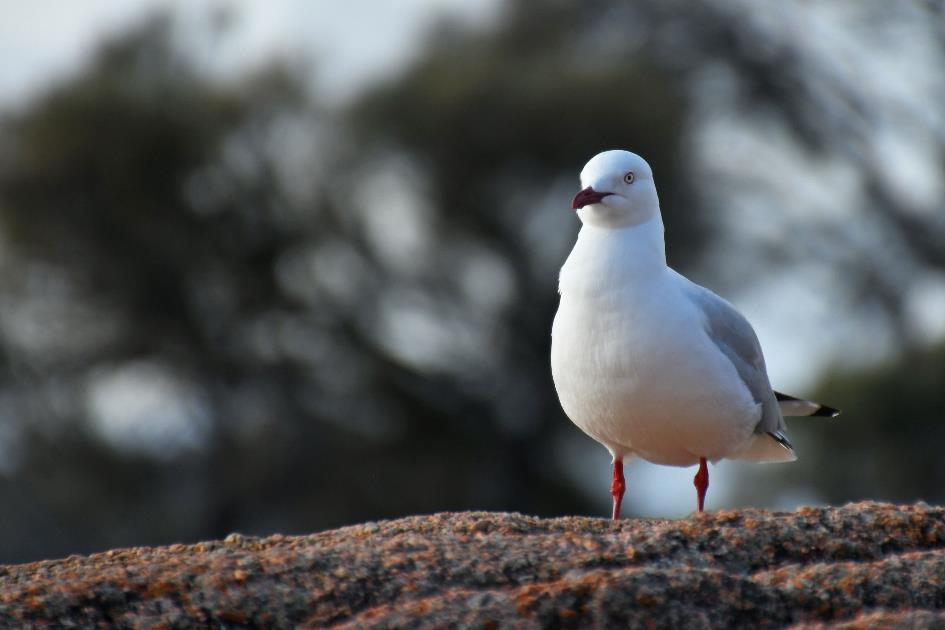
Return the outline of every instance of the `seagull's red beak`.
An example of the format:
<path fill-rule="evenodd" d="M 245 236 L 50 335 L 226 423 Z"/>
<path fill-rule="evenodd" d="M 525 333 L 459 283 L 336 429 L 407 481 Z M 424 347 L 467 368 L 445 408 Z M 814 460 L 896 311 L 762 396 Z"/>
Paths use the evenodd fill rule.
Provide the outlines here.
<path fill-rule="evenodd" d="M 582 208 L 587 205 L 598 203 L 604 198 L 613 193 L 596 191 L 591 187 L 589 186 L 576 194 L 572 202 L 572 209 L 576 210 Z"/>

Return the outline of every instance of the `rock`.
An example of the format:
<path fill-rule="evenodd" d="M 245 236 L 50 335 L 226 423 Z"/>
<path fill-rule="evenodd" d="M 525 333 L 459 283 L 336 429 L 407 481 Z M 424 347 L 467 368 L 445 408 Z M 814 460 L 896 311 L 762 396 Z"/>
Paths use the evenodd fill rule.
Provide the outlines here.
<path fill-rule="evenodd" d="M 806 508 L 790 514 L 745 510 L 715 512 L 679 520 L 626 519 L 619 522 L 585 517 L 541 519 L 514 514 L 450 513 L 358 525 L 307 536 L 258 538 L 233 534 L 221 542 L 121 550 L 0 568 L 0 625 L 158 627 L 227 626 L 382 628 L 422 627 L 528 627 L 638 626 L 656 628 L 708 627 L 899 628 L 945 627 L 945 508 L 861 503 L 837 508 Z"/>

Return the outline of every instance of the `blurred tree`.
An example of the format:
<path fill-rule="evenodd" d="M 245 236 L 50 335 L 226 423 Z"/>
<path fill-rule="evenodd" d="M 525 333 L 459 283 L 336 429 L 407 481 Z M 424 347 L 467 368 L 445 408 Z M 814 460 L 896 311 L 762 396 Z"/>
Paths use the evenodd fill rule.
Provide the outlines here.
<path fill-rule="evenodd" d="M 672 145 L 655 142 L 675 133 L 677 117 L 658 76 L 633 63 L 583 78 L 576 67 L 562 66 L 559 81 L 542 72 L 542 41 L 527 42 L 504 30 L 482 44 L 457 73 L 440 62 L 422 64 L 399 84 L 370 96 L 347 118 L 350 140 L 309 100 L 291 73 L 275 66 L 233 85 L 211 80 L 170 44 L 168 20 L 158 19 L 104 47 L 90 68 L 3 122 L 0 219 L 9 249 L 4 267 L 4 430 L 11 438 L 3 489 L 7 509 L 5 561 L 120 545 L 223 535 L 230 530 L 305 530 L 387 515 L 447 509 L 490 508 L 552 513 L 587 510 L 586 499 L 560 475 L 543 472 L 565 427 L 547 372 L 547 348 L 557 260 L 535 261 L 537 204 L 556 185 L 561 247 L 575 232 L 566 206 L 579 162 L 605 139 L 647 138 L 658 161 L 672 161 Z M 632 110 L 586 96 L 629 72 L 647 80 L 651 87 Z M 433 148 L 420 169 L 388 142 L 382 120 L 393 122 L 390 139 L 410 137 Z M 560 11 L 546 24 L 550 35 L 562 32 Z M 517 70 L 504 63 L 506 53 L 520 57 Z"/>
<path fill-rule="evenodd" d="M 945 460 L 941 455 L 941 444 L 945 443 L 945 425 L 942 421 L 942 393 L 945 380 L 945 345 L 927 349 L 911 350 L 883 365 L 831 376 L 820 388 L 825 399 L 846 401 L 845 415 L 836 421 L 821 423 L 795 422 L 793 426 L 805 444 L 805 465 L 794 468 L 789 473 L 793 482 L 815 488 L 825 501 L 873 500 L 908 502 L 919 500 L 940 504 L 945 501 Z"/>
<path fill-rule="evenodd" d="M 715 151 L 713 187 L 691 187 L 702 173 L 695 136 L 713 98 L 726 102 L 728 119 L 788 129 L 803 163 L 818 166 L 840 148 L 869 195 L 859 224 L 877 226 L 870 238 L 852 239 L 836 221 L 778 225 L 777 239 L 756 239 L 736 257 L 743 278 L 802 258 L 842 270 L 864 306 L 887 315 L 901 336 L 909 336 L 902 314 L 909 287 L 901 272 L 941 265 L 941 215 L 917 211 L 882 174 L 883 163 L 870 157 L 871 117 L 865 83 L 842 81 L 802 41 L 773 30 L 760 11 L 734 2 L 570 3 L 517 0 L 493 27 L 473 32 L 443 23 L 413 65 L 339 111 L 325 110 L 290 69 L 277 63 L 232 83 L 211 78 L 173 44 L 168 20 L 156 19 L 106 45 L 84 71 L 0 122 L 0 317 L 0 562 L 118 546 L 222 536 L 229 532 L 307 531 L 371 518 L 448 509 L 510 509 L 539 514 L 591 512 L 595 503 L 561 468 L 571 466 L 569 444 L 584 440 L 562 416 L 550 379 L 548 351 L 557 272 L 578 227 L 567 206 L 583 162 L 602 148 L 630 147 L 647 156 L 658 175 L 673 266 L 691 271 L 713 239 L 727 244 L 718 202 L 706 189 L 756 195 L 759 184 L 743 171 L 771 156 L 739 155 L 727 137 Z M 827 401 L 847 408 L 860 437 L 883 430 L 896 399 L 880 372 L 861 381 L 891 395 L 859 414 L 852 402 L 861 390 L 834 388 Z M 839 423 L 823 430 L 823 452 L 842 452 L 855 442 Z M 859 496 L 861 486 L 838 472 L 829 497 Z M 913 471 L 879 493 L 922 487 Z M 794 197 L 795 179 L 788 190 L 767 190 L 765 200 Z M 938 373 L 929 369 L 928 414 Z M 889 236 L 897 247 L 876 247 L 876 236 Z"/>
<path fill-rule="evenodd" d="M 411 70 L 365 96 L 351 111 L 358 151 L 404 156 L 420 171 L 435 215 L 436 236 L 442 256 L 426 273 L 430 286 L 447 287 L 455 277 L 457 246 L 470 237 L 487 244 L 515 269 L 515 302 L 501 321 L 504 367 L 520 364 L 536 375 L 546 368 L 549 318 L 555 307 L 554 272 L 569 248 L 574 227 L 558 220 L 563 200 L 574 188 L 581 161 L 604 148 L 631 147 L 653 163 L 663 203 L 670 264 L 720 285 L 719 269 L 696 268 L 712 240 L 735 281 L 723 293 L 730 297 L 787 267 L 798 281 L 800 266 L 834 276 L 818 296 L 840 340 L 832 345 L 853 363 L 877 344 L 872 326 L 878 321 L 884 337 L 916 353 L 927 340 L 915 331 L 909 306 L 928 284 L 940 283 L 945 253 L 945 223 L 935 204 L 942 199 L 923 195 L 915 177 L 906 188 L 881 132 L 888 126 L 910 139 L 914 120 L 930 121 L 929 103 L 898 93 L 890 106 L 889 95 L 838 70 L 815 36 L 772 28 L 783 17 L 808 26 L 812 32 L 848 36 L 828 10 L 756 10 L 736 2 L 586 3 L 581 6 L 523 0 L 511 4 L 496 30 L 474 34 L 444 25 Z M 861 436 L 884 433 L 889 416 L 857 413 L 856 389 L 826 392 L 824 399 L 848 411 L 838 426 L 794 421 L 802 440 L 816 432 L 821 443 L 803 456 L 815 470 L 824 452 L 850 453 L 840 435 L 853 422 Z M 861 495 L 849 476 L 835 475 L 830 480 L 774 469 L 752 475 L 776 481 L 780 492 L 817 496 L 821 484 L 832 500 Z M 851 12 L 867 34 L 887 23 L 925 37 L 920 16 L 871 2 Z M 943 486 L 945 474 L 919 479 L 920 472 L 903 473 L 903 451 L 893 447 L 875 458 L 901 471 L 891 478 L 912 479 L 914 489 Z M 769 484 L 753 483 L 741 492 L 744 503 L 767 504 L 778 495 Z M 738 136 L 714 134 L 709 142 L 698 137 L 720 128 L 739 134 L 756 134 L 755 145 L 742 142 L 742 150 L 777 144 L 774 150 L 740 154 Z M 541 412 L 536 435 L 548 435 L 561 422 L 554 404 Z M 919 52 L 945 60 L 945 37 Z M 928 159 L 945 154 L 942 127 L 927 132 L 940 140 Z M 855 472 L 861 464 L 853 457 L 831 460 Z M 916 417 L 906 434 L 918 439 L 925 425 Z M 554 400 L 550 389 L 535 389 L 536 400 Z M 942 395 L 929 388 L 925 400 L 942 402 Z M 845 198 L 833 193 L 839 183 L 851 188 Z M 517 368 L 502 375 L 513 380 L 528 372 Z M 737 241 L 733 234 L 753 229 L 758 233 Z M 845 55 L 855 46 L 844 38 Z M 907 500 L 909 492 L 888 495 Z M 712 182 L 696 189 L 690 182 Z M 523 382 L 515 391 L 531 391 Z"/>
<path fill-rule="evenodd" d="M 281 194 L 259 145 L 277 119 L 306 114 L 303 92 L 287 72 L 275 67 L 232 87 L 210 83 L 170 43 L 168 19 L 157 19 L 105 47 L 84 74 L 52 90 L 21 115 L 9 116 L 3 126 L 3 167 L 0 173 L 0 219 L 9 249 L 3 281 L 6 304 L 3 329 L 8 362 L 4 388 L 6 432 L 19 436 L 13 466 L 5 482 L 8 510 L 5 525 L 21 534 L 5 538 L 4 559 L 19 559 L 73 550 L 219 534 L 239 522 L 238 510 L 254 508 L 250 482 L 284 489 L 288 466 L 275 444 L 293 440 L 291 424 L 263 423 L 237 435 L 232 395 L 251 380 L 255 389 L 291 387 L 280 365 L 258 365 L 238 346 L 245 321 L 280 306 L 272 270 L 274 258 L 296 238 L 275 219 Z M 136 379 L 119 379 L 133 366 L 143 366 Z M 267 413 L 293 417 L 274 405 Z"/>

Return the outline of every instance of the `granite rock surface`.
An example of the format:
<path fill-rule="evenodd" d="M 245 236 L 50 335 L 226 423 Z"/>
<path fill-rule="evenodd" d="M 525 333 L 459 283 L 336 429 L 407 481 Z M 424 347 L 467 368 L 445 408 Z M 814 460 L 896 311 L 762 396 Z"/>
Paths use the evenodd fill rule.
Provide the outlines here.
<path fill-rule="evenodd" d="M 901 506 L 866 502 L 839 507 L 807 508 L 786 514 L 756 510 L 719 511 L 677 520 L 627 519 L 618 522 L 584 517 L 545 519 L 505 513 L 446 513 L 357 525 L 306 536 L 254 538 L 234 534 L 221 541 L 153 548 L 135 548 L 21 565 L 0 566 L 0 627 L 182 627 L 507 628 L 639 626 L 649 628 L 908 628 L 945 627 L 945 508 L 918 505 Z"/>

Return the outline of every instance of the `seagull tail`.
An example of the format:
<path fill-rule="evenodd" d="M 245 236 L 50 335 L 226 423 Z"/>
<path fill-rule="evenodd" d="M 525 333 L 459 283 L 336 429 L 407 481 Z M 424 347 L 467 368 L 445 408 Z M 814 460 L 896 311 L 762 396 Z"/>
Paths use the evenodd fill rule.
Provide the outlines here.
<path fill-rule="evenodd" d="M 776 396 L 782 415 L 791 417 L 812 416 L 834 418 L 840 415 L 840 410 L 811 401 L 797 398 L 779 392 L 775 392 Z"/>

